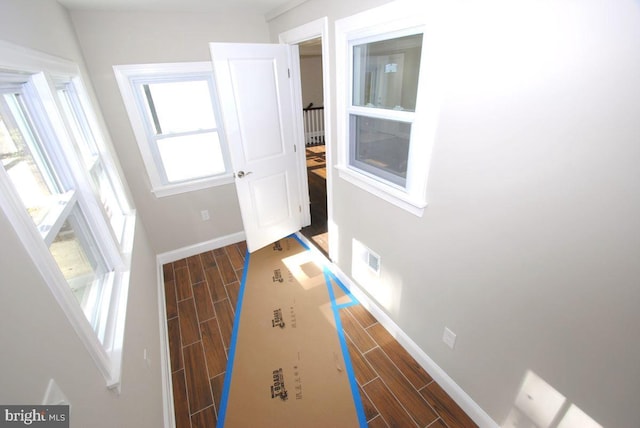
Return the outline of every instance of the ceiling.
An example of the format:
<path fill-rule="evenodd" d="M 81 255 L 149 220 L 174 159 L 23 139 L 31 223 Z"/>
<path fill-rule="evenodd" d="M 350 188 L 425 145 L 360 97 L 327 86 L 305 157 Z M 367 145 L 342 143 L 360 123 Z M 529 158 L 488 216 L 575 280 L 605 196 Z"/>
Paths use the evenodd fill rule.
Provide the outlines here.
<path fill-rule="evenodd" d="M 302 2 L 298 0 L 180 0 L 56 0 L 62 5 L 71 10 L 128 11 L 157 11 L 212 12 L 233 9 L 239 9 L 250 10 L 255 13 L 264 14 L 290 6 L 294 6 Z"/>
<path fill-rule="evenodd" d="M 127 12 L 161 11 L 168 12 L 219 12 L 225 10 L 247 10 L 263 15 L 269 20 L 305 2 L 307 0 L 56 0 L 62 5 L 70 10 L 118 11 Z M 300 43 L 300 56 L 322 56 L 322 50 L 321 39 L 317 39 Z"/>

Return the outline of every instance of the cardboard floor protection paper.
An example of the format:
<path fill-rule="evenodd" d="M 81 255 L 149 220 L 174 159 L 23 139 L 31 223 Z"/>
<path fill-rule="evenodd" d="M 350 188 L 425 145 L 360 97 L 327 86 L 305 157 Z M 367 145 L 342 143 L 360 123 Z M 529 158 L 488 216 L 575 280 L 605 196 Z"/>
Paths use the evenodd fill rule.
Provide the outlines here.
<path fill-rule="evenodd" d="M 330 274 L 313 261 L 314 256 L 294 237 L 288 237 L 249 255 L 240 293 L 223 395 L 218 420 L 218 428 L 275 427 L 366 427 L 358 390 L 353 375 L 337 312 L 338 308 L 349 304 L 350 298 Z"/>

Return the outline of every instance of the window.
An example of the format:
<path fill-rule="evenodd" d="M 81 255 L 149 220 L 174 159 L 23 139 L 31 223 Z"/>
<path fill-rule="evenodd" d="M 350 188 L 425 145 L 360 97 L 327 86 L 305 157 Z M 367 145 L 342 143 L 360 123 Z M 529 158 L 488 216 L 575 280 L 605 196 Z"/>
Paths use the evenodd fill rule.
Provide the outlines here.
<path fill-rule="evenodd" d="M 215 99 L 215 87 L 210 63 L 184 63 L 180 64 L 166 64 L 119 66 L 114 67 L 121 91 L 152 186 L 152 191 L 159 197 L 233 182 L 228 156 Z"/>
<path fill-rule="evenodd" d="M 66 61 L 0 42 L 0 113 L 0 207 L 10 220 L 50 289 L 96 362 L 110 387 L 119 387 L 122 342 L 126 309 L 129 261 L 135 219 L 106 148 L 102 133 L 96 124 L 76 66 Z"/>
<path fill-rule="evenodd" d="M 415 111 L 422 40 L 422 33 L 388 40 L 353 45 L 353 91 L 349 122 L 350 134 L 349 139 L 350 151 L 349 164 L 381 179 L 405 189 L 406 184 L 411 128 L 415 115 Z"/>
<path fill-rule="evenodd" d="M 338 74 L 345 77 L 338 80 L 338 171 L 342 178 L 408 211 L 420 216 L 426 206 L 426 187 L 435 118 L 433 107 L 438 98 L 436 91 L 431 91 L 434 85 L 424 81 L 432 73 L 425 73 L 425 64 L 431 64 L 432 55 L 426 42 L 426 26 L 420 14 L 411 15 L 394 4 L 390 4 L 336 22 L 338 54 L 337 59 Z"/>
<path fill-rule="evenodd" d="M 93 124 L 83 106 L 88 105 L 88 101 L 84 100 L 78 90 L 78 86 L 70 82 L 63 81 L 58 84 L 57 92 L 61 105 L 63 115 L 69 127 L 76 150 L 80 157 L 86 171 L 91 178 L 94 192 L 99 198 L 102 206 L 104 215 L 108 218 L 115 237 L 121 244 L 124 237 L 126 218 L 128 207 L 123 195 L 117 189 L 122 186 L 113 174 L 108 174 L 105 157 L 101 156 L 93 129 L 97 129 L 97 125 Z"/>

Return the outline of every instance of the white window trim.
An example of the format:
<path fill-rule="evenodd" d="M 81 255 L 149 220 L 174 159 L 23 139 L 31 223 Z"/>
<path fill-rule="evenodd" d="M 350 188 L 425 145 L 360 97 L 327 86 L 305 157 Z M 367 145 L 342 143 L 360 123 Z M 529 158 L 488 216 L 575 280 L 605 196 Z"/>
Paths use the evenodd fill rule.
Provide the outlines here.
<path fill-rule="evenodd" d="M 437 123 L 437 119 L 443 91 L 442 82 L 438 77 L 441 66 L 435 45 L 431 40 L 433 30 L 428 18 L 427 5 L 418 0 L 394 2 L 336 21 L 336 70 L 338 78 L 336 82 L 337 104 L 337 136 L 338 156 L 336 168 L 340 177 L 346 181 L 384 200 L 417 216 L 422 216 L 427 205 L 427 183 Z M 423 41 L 416 109 L 413 115 L 406 188 L 382 180 L 374 175 L 350 165 L 349 115 L 360 111 L 360 107 L 352 106 L 352 44 L 373 40 L 382 35 L 388 35 L 392 38 L 405 34 L 413 29 L 424 34 Z M 375 117 L 375 109 L 366 109 L 366 116 Z M 394 112 L 385 112 L 385 119 L 392 117 Z M 407 115 L 400 115 L 397 119 L 403 119 Z"/>
<path fill-rule="evenodd" d="M 213 74 L 212 62 L 188 62 L 181 63 L 121 65 L 113 66 L 114 71 L 138 146 L 151 182 L 152 192 L 158 197 L 162 197 L 228 184 L 235 182 L 231 166 L 230 158 L 220 123 L 220 141 L 226 172 L 217 176 L 191 180 L 179 183 L 164 184 L 158 169 L 155 157 L 151 150 L 145 128 L 145 118 L 142 117 L 131 80 L 153 76 L 201 74 Z M 214 112 L 218 107 L 214 104 Z M 212 85 L 216 81 L 212 79 Z"/>
<path fill-rule="evenodd" d="M 86 120 L 86 125 L 93 136 L 96 153 L 93 157 L 93 164 L 89 169 L 79 153 L 80 163 L 74 171 L 89 171 L 99 166 L 101 166 L 115 193 L 115 197 L 119 205 L 125 213 L 124 226 L 118 235 L 112 228 L 99 232 L 96 237 L 104 242 L 110 240 L 109 235 L 118 243 L 119 247 L 113 250 L 120 251 L 125 250 L 124 241 L 126 236 L 127 224 L 128 219 L 125 212 L 130 211 L 130 205 L 124 192 L 124 187 L 120 179 L 121 174 L 114 164 L 111 156 L 105 149 L 104 133 L 100 126 L 93 109 L 85 109 L 85 107 L 93 105 L 79 76 L 57 76 L 52 73 L 54 83 L 57 89 L 58 84 L 65 86 L 70 86 L 77 96 L 77 107 L 81 108 Z M 97 207 L 106 218 L 107 214 L 103 206 Z M 93 192 L 92 187 L 88 185 L 85 189 L 86 192 Z M 76 138 L 70 129 L 69 134 L 71 138 Z M 62 110 L 56 111 L 51 114 L 62 114 Z M 117 192 L 116 188 L 123 189 L 122 193 Z M 88 208 L 94 210 L 97 208 L 93 206 Z M 62 103 L 56 99 L 51 102 L 56 102 Z M 93 212 L 97 215 L 97 211 Z"/>
<path fill-rule="evenodd" d="M 105 329 L 105 337 L 102 344 L 83 312 L 61 271 L 51 255 L 42 235 L 26 210 L 5 169 L 0 167 L 0 207 L 4 212 L 27 252 L 34 262 L 41 276 L 94 361 L 98 369 L 103 376 L 109 389 L 120 390 L 123 345 L 131 259 L 135 229 L 135 210 L 130 210 L 127 216 L 124 236 L 118 251 L 113 244 L 107 251 L 119 259 L 112 276 L 114 286 L 108 316 L 109 324 Z M 0 40 L 0 68 L 26 74 L 30 78 L 35 86 L 39 86 L 38 95 L 43 96 L 44 110 L 55 118 L 52 122 L 56 132 L 66 133 L 60 113 L 53 76 L 66 78 L 80 82 L 80 69 L 75 63 Z M 112 241 L 114 236 L 103 227 L 96 231 L 90 223 L 97 240 L 106 233 Z M 80 168 L 80 160 L 75 160 L 76 165 L 72 165 L 70 169 Z M 83 210 L 100 210 L 96 207 L 84 206 Z M 78 191 L 91 191 L 87 187 Z"/>

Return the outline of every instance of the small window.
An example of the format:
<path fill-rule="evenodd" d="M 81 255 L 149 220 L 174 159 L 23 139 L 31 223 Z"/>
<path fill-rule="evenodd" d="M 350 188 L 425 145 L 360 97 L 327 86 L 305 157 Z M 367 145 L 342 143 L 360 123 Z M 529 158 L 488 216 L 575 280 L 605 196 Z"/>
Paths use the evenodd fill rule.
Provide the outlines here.
<path fill-rule="evenodd" d="M 392 203 L 417 215 L 421 215 L 426 205 L 426 186 L 432 141 L 428 133 L 434 119 L 426 116 L 427 112 L 432 113 L 433 100 L 425 89 L 425 52 L 430 52 L 425 44 L 425 26 L 420 16 L 413 16 L 393 5 L 386 5 L 336 22 L 338 74 L 345 77 L 337 82 L 338 102 L 338 169 L 340 177 Z"/>
<path fill-rule="evenodd" d="M 147 66 L 118 66 L 114 67 L 130 118 L 155 194 L 161 196 L 232 182 L 232 176 L 215 98 L 215 88 L 210 64 L 200 63 L 162 64 Z"/>

